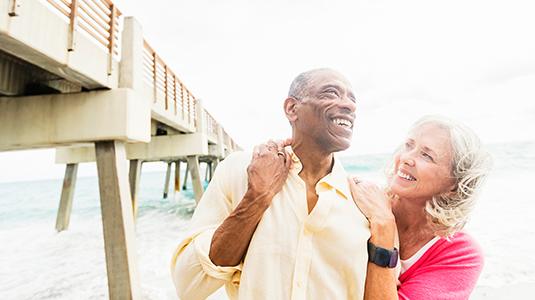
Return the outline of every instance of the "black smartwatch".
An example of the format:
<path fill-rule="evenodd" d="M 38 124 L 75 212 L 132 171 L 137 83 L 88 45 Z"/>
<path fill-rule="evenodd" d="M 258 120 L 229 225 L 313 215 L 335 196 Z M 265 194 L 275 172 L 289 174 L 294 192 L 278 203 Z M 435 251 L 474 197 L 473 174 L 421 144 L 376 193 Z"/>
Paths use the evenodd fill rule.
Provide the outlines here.
<path fill-rule="evenodd" d="M 369 262 L 372 262 L 377 265 L 383 267 L 394 268 L 397 266 L 398 258 L 399 253 L 397 248 L 394 248 L 394 250 L 389 250 L 375 245 L 368 240 L 368 250 Z"/>

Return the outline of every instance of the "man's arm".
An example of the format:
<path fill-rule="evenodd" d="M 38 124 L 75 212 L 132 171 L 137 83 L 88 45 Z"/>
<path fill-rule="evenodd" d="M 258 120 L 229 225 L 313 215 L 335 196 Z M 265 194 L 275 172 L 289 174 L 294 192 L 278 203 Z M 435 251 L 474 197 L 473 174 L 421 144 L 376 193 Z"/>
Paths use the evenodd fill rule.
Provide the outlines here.
<path fill-rule="evenodd" d="M 267 145 L 256 146 L 251 163 L 247 169 L 248 179 L 248 189 L 243 199 L 233 212 L 225 220 L 217 229 L 214 234 L 212 239 L 209 257 L 214 264 L 218 266 L 234 266 L 239 264 L 244 257 L 254 232 L 264 213 L 270 206 L 273 198 L 282 188 L 286 180 L 291 164 L 291 159 L 286 159 L 287 154 L 283 147 L 290 145 L 292 140 L 288 139 L 285 141 L 280 141 L 276 143 L 272 141 L 268 142 Z M 283 152 L 284 156 L 278 153 Z"/>

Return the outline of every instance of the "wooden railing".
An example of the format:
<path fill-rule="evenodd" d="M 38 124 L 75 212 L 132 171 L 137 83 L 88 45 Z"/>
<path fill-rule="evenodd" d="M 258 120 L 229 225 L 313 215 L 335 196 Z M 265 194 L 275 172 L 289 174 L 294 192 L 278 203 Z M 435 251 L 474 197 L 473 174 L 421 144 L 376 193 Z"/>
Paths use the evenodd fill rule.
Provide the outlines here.
<path fill-rule="evenodd" d="M 191 93 L 157 54 L 148 43 L 144 39 L 143 64 L 143 72 L 144 80 L 154 88 L 154 102 L 157 102 L 157 93 L 164 94 L 165 108 L 167 111 L 171 105 L 174 109 L 174 114 L 178 115 L 180 110 L 183 120 L 188 120 L 188 124 L 192 122 L 196 125 L 196 115 L 195 98 Z"/>
<path fill-rule="evenodd" d="M 65 16 L 69 25 L 69 38 L 68 51 L 74 51 L 76 44 L 76 33 L 78 28 L 82 29 L 88 36 L 107 49 L 109 54 L 108 67 L 108 74 L 111 74 L 111 68 L 112 57 L 118 55 L 119 51 L 120 37 L 119 30 L 120 18 L 122 14 L 110 0 L 45 0 Z M 158 95 L 164 95 L 165 110 L 173 109 L 176 116 L 181 115 L 181 118 L 196 127 L 196 111 L 195 98 L 191 93 L 157 54 L 149 44 L 144 39 L 143 60 L 143 79 L 154 88 L 154 101 L 158 101 Z M 217 140 L 218 132 L 218 124 L 212 116 L 205 110 L 206 131 L 209 137 Z M 235 144 L 225 131 L 223 131 L 223 142 L 234 151 Z"/>
<path fill-rule="evenodd" d="M 206 131 L 208 136 L 216 140 L 217 140 L 218 134 L 218 124 L 212 116 L 205 110 L 205 115 Z"/>
<path fill-rule="evenodd" d="M 122 14 L 110 0 L 46 0 L 54 7 L 69 19 L 69 38 L 68 51 L 74 51 L 76 44 L 76 34 L 78 27 L 84 31 L 92 38 L 107 49 L 110 54 L 110 63 L 112 54 L 118 55 L 119 25 L 119 18 Z M 107 70 L 111 71 L 111 64 Z"/>

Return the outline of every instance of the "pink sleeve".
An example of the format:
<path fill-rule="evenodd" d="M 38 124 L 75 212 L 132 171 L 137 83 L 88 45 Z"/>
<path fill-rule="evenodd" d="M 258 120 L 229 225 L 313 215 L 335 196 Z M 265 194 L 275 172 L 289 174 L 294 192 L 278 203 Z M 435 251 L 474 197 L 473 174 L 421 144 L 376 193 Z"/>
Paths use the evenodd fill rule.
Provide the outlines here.
<path fill-rule="evenodd" d="M 470 235 L 463 231 L 455 234 L 449 241 L 442 239 L 436 243 L 408 270 L 400 276 L 401 286 L 398 293 L 400 299 L 433 299 L 464 300 L 468 299 L 475 286 L 484 264 L 484 256 L 482 250 L 477 242 Z"/>

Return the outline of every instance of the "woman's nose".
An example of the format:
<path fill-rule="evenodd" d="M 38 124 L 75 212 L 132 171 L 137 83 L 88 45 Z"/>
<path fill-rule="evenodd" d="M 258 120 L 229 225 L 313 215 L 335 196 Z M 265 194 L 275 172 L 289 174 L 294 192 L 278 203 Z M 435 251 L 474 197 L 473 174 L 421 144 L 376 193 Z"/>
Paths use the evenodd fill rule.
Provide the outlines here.
<path fill-rule="evenodd" d="M 401 155 L 400 160 L 401 162 L 410 166 L 413 166 L 415 161 L 414 159 L 414 155 L 415 151 L 413 150 L 409 151 L 407 151 L 403 154 Z"/>

